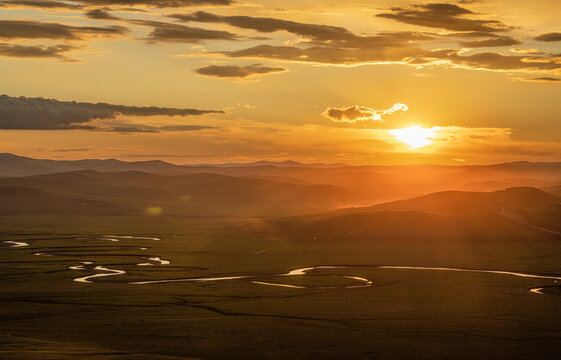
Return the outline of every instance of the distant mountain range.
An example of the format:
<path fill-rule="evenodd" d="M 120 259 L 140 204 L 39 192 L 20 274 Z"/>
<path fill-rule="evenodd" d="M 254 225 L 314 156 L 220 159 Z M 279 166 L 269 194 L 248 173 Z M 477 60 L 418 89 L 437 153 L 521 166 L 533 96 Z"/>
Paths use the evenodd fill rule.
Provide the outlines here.
<path fill-rule="evenodd" d="M 10 154 L 0 154 L 0 177 L 20 177 L 89 170 L 104 172 L 122 172 L 133 171 L 172 176 L 206 173 L 240 178 L 267 180 L 291 184 L 310 185 L 315 184 L 330 185 L 345 189 L 355 195 L 356 205 L 364 205 L 407 198 L 445 190 L 480 191 L 492 191 L 521 186 L 551 189 L 555 193 L 561 192 L 561 162 L 537 163 L 523 161 L 490 165 L 460 165 L 456 166 L 434 165 L 362 166 L 353 166 L 341 164 L 303 164 L 291 161 L 277 163 L 264 161 L 247 164 L 177 165 L 157 160 L 128 162 L 114 159 L 99 160 L 95 159 L 64 161 L 28 158 Z"/>
<path fill-rule="evenodd" d="M 382 204 L 360 210 L 361 212 L 400 211 L 412 211 L 441 216 L 463 216 L 472 211 L 479 213 L 484 210 L 496 214 L 498 204 L 506 204 L 508 198 L 519 202 L 518 193 L 509 189 L 503 202 L 497 201 L 501 192 L 484 193 L 514 187 L 536 188 L 533 193 L 527 190 L 519 194 L 528 194 L 528 203 L 546 196 L 561 195 L 561 162 L 546 163 L 516 162 L 492 165 L 454 166 L 432 165 L 372 166 L 352 166 L 341 164 L 303 164 L 291 161 L 278 163 L 264 161 L 248 164 L 176 165 L 157 160 L 129 162 L 112 159 L 101 160 L 93 159 L 66 161 L 27 158 L 11 154 L 0 154 L 0 198 L 2 202 L 1 213 L 143 214 L 150 208 L 160 208 L 163 214 L 182 216 L 187 215 L 264 216 L 301 214 L 330 211 L 340 208 Z M 536 226 L 551 223 L 551 219 L 538 214 L 522 211 Z M 509 202 L 505 215 L 516 217 L 518 209 Z M 349 216 L 356 214 L 356 210 L 349 210 Z M 412 200 L 391 202 L 408 198 Z"/>
<path fill-rule="evenodd" d="M 355 202 L 353 194 L 346 190 L 332 185 L 298 184 L 262 179 L 241 178 L 215 174 L 204 173 L 168 176 L 135 171 L 117 172 L 102 172 L 90 170 L 77 171 L 24 177 L 8 177 L 0 178 L 0 198 L 2 203 L 0 214 L 29 213 L 74 214 L 103 215 L 109 214 L 122 215 L 143 215 L 153 208 L 165 215 L 184 216 L 258 216 L 315 212 L 350 205 Z"/>
<path fill-rule="evenodd" d="M 131 171 L 140 171 L 165 175 L 170 175 L 189 174 L 205 168 L 260 167 L 276 167 L 287 168 L 314 167 L 323 168 L 344 167 L 348 165 L 344 164 L 304 164 L 294 161 L 275 162 L 265 161 L 261 161 L 243 164 L 232 163 L 218 164 L 195 164 L 177 165 L 158 160 L 128 162 L 115 159 L 60 160 L 36 159 L 20 156 L 8 153 L 0 153 L 0 176 L 26 176 L 46 174 L 61 172 L 88 170 L 108 172 Z"/>
<path fill-rule="evenodd" d="M 295 161 L 288 160 L 290 161 L 275 162 L 267 161 L 260 161 L 248 163 L 234 163 L 212 164 L 186 164 L 182 166 L 191 166 L 198 167 L 202 166 L 223 167 L 239 167 L 262 166 L 287 167 L 325 167 L 327 168 L 348 166 L 348 164 L 340 163 L 327 164 L 321 163 L 317 163 L 305 164 Z"/>

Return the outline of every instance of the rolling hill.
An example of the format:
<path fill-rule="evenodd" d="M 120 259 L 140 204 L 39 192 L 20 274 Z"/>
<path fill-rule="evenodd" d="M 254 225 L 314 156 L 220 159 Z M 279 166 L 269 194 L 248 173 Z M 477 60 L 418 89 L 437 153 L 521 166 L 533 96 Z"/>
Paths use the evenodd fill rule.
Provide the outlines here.
<path fill-rule="evenodd" d="M 9 197 L 15 201 L 3 201 L 0 212 L 6 214 L 25 210 L 29 212 L 68 212 L 61 207 L 69 207 L 78 212 L 92 213 L 109 211 L 125 214 L 141 214 L 148 208 L 158 207 L 167 215 L 225 215 L 246 216 L 303 213 L 346 206 L 354 203 L 354 197 L 351 192 L 331 185 L 295 184 L 264 179 L 240 178 L 216 174 L 200 174 L 172 176 L 166 176 L 133 171 L 123 172 L 102 172 L 87 170 L 80 171 L 23 177 L 10 177 L 0 178 L 0 193 L 3 199 Z"/>
<path fill-rule="evenodd" d="M 367 241 L 377 240 L 408 241 L 441 241 L 475 240 L 479 241 L 510 240 L 531 240 L 546 236 L 561 237 L 561 198 L 553 194 L 534 188 L 511 188 L 505 190 L 488 193 L 449 191 L 436 193 L 420 197 L 361 208 L 342 209 L 323 214 L 277 219 L 270 222 L 280 233 L 296 239 L 312 240 Z"/>

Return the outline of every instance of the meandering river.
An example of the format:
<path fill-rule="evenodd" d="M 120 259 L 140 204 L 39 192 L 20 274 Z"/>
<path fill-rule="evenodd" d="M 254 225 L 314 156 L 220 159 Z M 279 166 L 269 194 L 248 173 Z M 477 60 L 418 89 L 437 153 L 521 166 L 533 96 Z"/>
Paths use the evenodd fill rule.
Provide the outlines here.
<path fill-rule="evenodd" d="M 354 289 L 367 288 L 376 284 L 374 280 L 352 274 L 353 270 L 366 267 L 381 270 L 404 271 L 432 271 L 480 273 L 504 276 L 511 276 L 523 278 L 529 278 L 552 281 L 552 284 L 529 288 L 530 293 L 541 295 L 549 294 L 545 290 L 549 288 L 558 288 L 561 280 L 561 275 L 539 274 L 490 269 L 475 269 L 448 267 L 435 267 L 396 265 L 318 265 L 294 269 L 278 274 L 245 274 L 222 276 L 191 277 L 138 281 L 140 280 L 126 280 L 122 276 L 126 274 L 126 270 L 115 268 L 115 265 L 96 264 L 94 260 L 88 259 L 67 268 L 72 271 L 89 273 L 87 275 L 75 277 L 73 281 L 80 283 L 112 282 L 137 286 L 159 284 L 184 282 L 189 283 L 233 281 L 248 281 L 255 285 L 279 287 L 297 289 Z M 149 247 L 130 245 L 117 245 L 113 246 L 69 246 L 52 250 L 36 252 L 31 252 L 32 255 L 56 257 L 58 256 L 87 257 L 101 254 L 105 255 L 129 257 L 136 257 L 140 262 L 121 265 L 142 267 L 151 266 L 163 266 L 170 265 L 171 261 L 156 255 L 132 254 L 112 254 L 111 251 L 134 250 L 145 251 Z M 85 235 L 72 235 L 69 239 L 84 240 L 98 240 L 114 242 L 129 241 L 161 241 L 159 237 L 124 235 L 103 235 L 99 236 Z M 18 250 L 28 247 L 36 239 L 25 239 L 25 241 L 8 240 L 4 241 L 4 248 Z M 285 280 L 296 277 L 311 277 L 305 284 L 288 282 Z M 323 285 L 321 280 L 316 283 L 311 280 L 320 280 L 329 277 L 338 284 Z"/>

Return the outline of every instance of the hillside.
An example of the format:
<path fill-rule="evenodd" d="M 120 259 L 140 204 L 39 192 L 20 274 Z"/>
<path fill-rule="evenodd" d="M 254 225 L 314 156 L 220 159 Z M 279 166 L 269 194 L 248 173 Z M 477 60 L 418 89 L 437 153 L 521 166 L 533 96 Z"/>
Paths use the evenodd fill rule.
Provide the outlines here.
<path fill-rule="evenodd" d="M 0 208 L 0 214 L 32 214 L 36 213 L 49 214 L 84 214 L 89 215 L 100 214 L 109 215 L 125 212 L 127 209 L 120 205 L 110 202 L 90 199 L 80 196 L 61 194 L 54 193 L 33 188 L 14 186 L 0 186 L 0 198 L 2 201 Z"/>
<path fill-rule="evenodd" d="M 233 215 L 237 216 L 272 215 L 302 213 L 332 209 L 353 204 L 354 197 L 349 191 L 329 185 L 292 184 L 264 179 L 239 178 L 215 174 L 199 174 L 175 176 L 167 176 L 136 172 L 100 172 L 89 170 L 83 171 L 21 177 L 0 178 L 0 188 L 9 189 L 18 188 L 22 203 L 8 202 L 4 203 L 1 212 L 8 213 L 26 208 L 31 212 L 59 212 L 61 204 L 65 204 L 79 212 L 86 210 L 83 206 L 76 206 L 77 202 L 94 203 L 100 202 L 123 213 L 142 213 L 149 207 L 160 207 L 165 214 L 174 215 Z M 33 193 L 40 193 L 41 196 L 33 197 Z M 94 210 L 87 206 L 87 213 Z M 28 194 L 24 189 L 30 189 Z"/>
<path fill-rule="evenodd" d="M 326 239 L 331 240 L 377 240 L 410 241 L 433 241 L 482 240 L 486 241 L 503 240 L 530 240 L 543 236 L 558 236 L 561 231 L 561 197 L 533 188 L 513 188 L 506 190 L 488 193 L 449 191 L 362 208 L 342 209 L 328 213 L 306 216 L 278 219 L 271 222 L 280 233 L 294 238 L 310 240 Z"/>

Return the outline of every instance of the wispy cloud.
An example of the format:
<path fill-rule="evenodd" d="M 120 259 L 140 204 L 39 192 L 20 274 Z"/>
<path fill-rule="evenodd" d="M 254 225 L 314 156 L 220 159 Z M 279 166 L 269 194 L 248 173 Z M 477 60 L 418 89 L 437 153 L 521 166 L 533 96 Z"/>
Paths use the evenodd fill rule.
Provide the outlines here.
<path fill-rule="evenodd" d="M 83 8 L 83 6 L 79 4 L 72 4 L 60 1 L 42 0 L 4 0 L 0 2 L 0 8 L 33 8 L 50 10 L 51 9 L 63 9 L 78 10 Z"/>
<path fill-rule="evenodd" d="M 533 82 L 552 83 L 561 83 L 561 78 L 547 77 L 530 77 L 528 78 L 513 78 L 512 80 L 518 81 Z"/>
<path fill-rule="evenodd" d="M 89 37 L 96 36 L 113 36 L 124 35 L 128 32 L 127 28 L 120 26 L 101 27 L 75 26 L 52 22 L 43 22 L 27 20 L 0 20 L 0 39 L 52 39 L 75 40 L 83 40 Z"/>
<path fill-rule="evenodd" d="M 204 6 L 206 5 L 223 6 L 235 4 L 235 0 L 69 0 L 71 1 L 88 5 L 101 6 L 115 5 L 128 6 L 138 6 L 136 5 L 160 8 L 172 8 L 196 6 Z"/>
<path fill-rule="evenodd" d="M 454 4 L 442 3 L 430 3 L 424 4 L 412 5 L 408 7 L 394 7 L 390 8 L 391 12 L 378 14 L 378 17 L 386 18 L 413 25 L 457 31 L 473 31 L 492 32 L 499 32 L 507 30 L 511 28 L 499 20 L 489 20 L 473 19 L 469 17 L 477 15 L 470 10 Z"/>
<path fill-rule="evenodd" d="M 477 40 L 462 42 L 461 45 L 465 47 L 471 48 L 486 47 L 500 47 L 507 46 L 518 45 L 522 43 L 521 41 L 507 36 L 502 37 L 495 37 L 487 39 L 481 40 Z"/>
<path fill-rule="evenodd" d="M 555 71 L 561 68 L 561 62 L 557 56 L 537 56 L 517 55 L 511 56 L 492 51 L 470 54 L 464 54 L 461 50 L 451 49 L 445 49 L 443 50 L 436 50 L 428 52 L 423 56 L 417 58 L 411 62 L 420 65 L 434 62 L 441 63 L 447 63 L 453 66 L 470 69 L 477 69 L 497 71 Z"/>
<path fill-rule="evenodd" d="M 22 58 L 51 58 L 66 61 L 77 61 L 66 56 L 67 53 L 79 48 L 79 47 L 63 44 L 50 46 L 40 45 L 36 45 L 30 46 L 5 43 L 0 43 L 0 56 Z"/>
<path fill-rule="evenodd" d="M 141 20 L 128 20 L 127 22 L 133 24 L 153 27 L 153 29 L 146 40 L 153 42 L 173 42 L 196 43 L 205 40 L 237 40 L 238 36 L 237 35 L 227 31 L 203 29 L 204 28 L 193 27 L 157 21 Z"/>
<path fill-rule="evenodd" d="M 267 67 L 260 64 L 255 64 L 251 65 L 242 66 L 228 65 L 210 65 L 194 70 L 201 75 L 222 78 L 242 78 L 279 73 L 288 71 L 288 69 L 281 67 Z"/>

